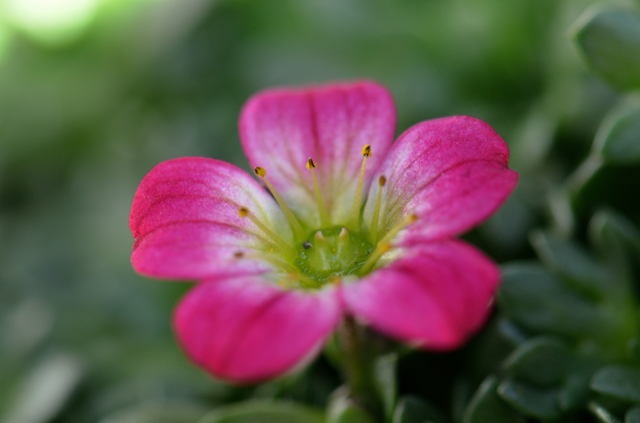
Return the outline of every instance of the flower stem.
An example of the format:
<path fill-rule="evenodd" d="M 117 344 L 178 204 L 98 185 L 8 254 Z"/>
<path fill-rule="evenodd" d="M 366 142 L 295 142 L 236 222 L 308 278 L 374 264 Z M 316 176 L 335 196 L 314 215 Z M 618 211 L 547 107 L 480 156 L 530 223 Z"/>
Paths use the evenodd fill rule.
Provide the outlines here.
<path fill-rule="evenodd" d="M 357 324 L 355 320 L 351 317 L 347 317 L 343 322 L 338 332 L 339 337 L 343 368 L 344 375 L 346 379 L 352 400 L 359 405 L 373 416 L 381 416 L 381 406 L 374 378 L 373 369 L 374 369 L 373 356 L 370 348 L 366 345 L 366 334 L 363 327 Z"/>

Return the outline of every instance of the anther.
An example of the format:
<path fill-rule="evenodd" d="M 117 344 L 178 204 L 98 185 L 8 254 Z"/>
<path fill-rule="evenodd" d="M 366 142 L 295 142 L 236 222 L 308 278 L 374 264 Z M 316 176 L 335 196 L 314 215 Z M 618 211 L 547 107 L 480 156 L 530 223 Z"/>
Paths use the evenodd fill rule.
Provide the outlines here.
<path fill-rule="evenodd" d="M 378 180 L 378 185 L 381 187 L 385 186 L 387 180 L 385 176 L 383 175 L 381 175 Z"/>
<path fill-rule="evenodd" d="M 306 243 L 305 241 L 302 245 L 304 249 L 310 249 L 312 245 L 311 243 L 307 241 Z"/>
<path fill-rule="evenodd" d="M 234 253 L 234 258 L 239 259 L 244 257 L 244 252 L 242 251 L 237 251 L 235 252 Z"/>
<path fill-rule="evenodd" d="M 367 144 L 363 146 L 361 153 L 364 157 L 370 157 L 371 155 L 371 145 Z"/>
<path fill-rule="evenodd" d="M 239 207 L 238 210 L 238 215 L 243 218 L 248 216 L 249 214 L 249 209 L 245 207 Z"/>
<path fill-rule="evenodd" d="M 340 230 L 338 237 L 340 239 L 344 239 L 348 238 L 349 234 L 348 230 L 344 227 Z"/>
<path fill-rule="evenodd" d="M 306 168 L 310 170 L 310 169 L 314 169 L 317 167 L 317 163 L 312 159 L 314 158 L 309 158 L 306 163 Z"/>
<path fill-rule="evenodd" d="M 321 231 L 317 231 L 314 235 L 314 238 L 318 241 L 323 241 L 326 239 Z"/>
<path fill-rule="evenodd" d="M 261 178 L 264 178 L 266 175 L 266 170 L 263 168 L 258 166 L 254 168 L 254 173 Z"/>

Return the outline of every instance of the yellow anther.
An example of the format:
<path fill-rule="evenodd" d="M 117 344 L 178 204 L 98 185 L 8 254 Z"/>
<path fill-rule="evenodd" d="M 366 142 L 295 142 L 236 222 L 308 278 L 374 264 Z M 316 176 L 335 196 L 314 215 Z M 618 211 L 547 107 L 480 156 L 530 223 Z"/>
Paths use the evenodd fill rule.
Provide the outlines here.
<path fill-rule="evenodd" d="M 364 157 L 370 157 L 372 153 L 371 152 L 371 145 L 367 144 L 363 146 L 361 153 Z"/>
<path fill-rule="evenodd" d="M 254 168 L 254 170 L 255 174 L 261 178 L 264 178 L 266 175 L 266 170 L 262 167 L 258 167 L 260 166 Z"/>
<path fill-rule="evenodd" d="M 383 175 L 381 175 L 378 180 L 378 185 L 381 187 L 385 186 L 385 185 L 387 181 L 386 177 Z"/>
<path fill-rule="evenodd" d="M 238 215 L 243 218 L 248 216 L 249 214 L 250 213 L 248 208 L 244 207 L 239 207 L 238 210 Z"/>
<path fill-rule="evenodd" d="M 317 167 L 317 163 L 312 159 L 314 158 L 309 158 L 306 163 L 306 168 L 310 170 L 310 169 L 314 169 Z"/>
<path fill-rule="evenodd" d="M 236 251 L 234 254 L 234 258 L 239 259 L 244 257 L 244 252 L 242 251 Z"/>

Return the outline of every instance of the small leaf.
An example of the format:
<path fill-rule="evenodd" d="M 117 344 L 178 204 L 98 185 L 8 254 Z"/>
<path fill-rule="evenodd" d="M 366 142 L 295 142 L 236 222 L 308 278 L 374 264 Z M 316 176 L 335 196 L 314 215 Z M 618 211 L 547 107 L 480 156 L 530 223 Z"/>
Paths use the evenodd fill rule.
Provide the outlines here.
<path fill-rule="evenodd" d="M 388 354 L 380 357 L 375 361 L 374 376 L 377 387 L 384 406 L 386 416 L 390 417 L 393 412 L 395 405 L 397 393 L 396 374 L 396 369 L 398 356 L 395 354 Z"/>
<path fill-rule="evenodd" d="M 558 390 L 541 388 L 522 382 L 512 378 L 508 378 L 499 384 L 497 391 L 501 398 L 525 415 L 542 419 L 554 419 L 559 417 L 561 412 L 557 404 L 557 400 Z"/>
<path fill-rule="evenodd" d="M 503 282 L 500 289 L 498 300 L 503 312 L 516 323 L 533 331 L 561 335 L 568 335 L 576 337 L 593 335 L 594 331 L 601 329 L 600 325 L 602 321 L 592 304 L 579 297 L 562 283 L 540 266 L 536 264 L 524 263 L 512 263 L 503 268 Z"/>
<path fill-rule="evenodd" d="M 611 365 L 603 368 L 596 373 L 593 378 L 591 384 L 591 388 L 597 392 L 623 400 L 634 402 L 640 402 L 640 369 L 624 366 Z"/>
<path fill-rule="evenodd" d="M 608 410 L 601 405 L 596 403 L 591 403 L 588 408 L 592 413 L 598 420 L 599 422 L 604 423 L 620 423 L 620 421 Z"/>
<path fill-rule="evenodd" d="M 367 412 L 350 400 L 348 396 L 339 392 L 331 401 L 328 410 L 327 423 L 373 423 L 372 419 Z"/>
<path fill-rule="evenodd" d="M 393 415 L 392 423 L 439 423 L 444 421 L 443 417 L 429 404 L 421 399 L 413 396 L 408 396 L 401 399 Z"/>
<path fill-rule="evenodd" d="M 138 405 L 118 412 L 101 420 L 100 423 L 192 423 L 204 415 L 205 411 L 202 407 L 193 404 L 181 403 L 177 403 L 173 404 L 164 402 L 165 403 L 154 403 Z"/>
<path fill-rule="evenodd" d="M 46 357 L 32 369 L 24 381 L 20 390 L 14 398 L 13 402 L 5 414 L 1 416 L 8 422 L 35 423 L 43 423 L 52 420 L 60 411 L 69 398 L 81 379 L 83 372 L 82 364 L 74 357 L 65 353 L 56 353 Z"/>
<path fill-rule="evenodd" d="M 609 9 L 605 10 L 590 10 L 580 20 L 574 35 L 575 39 L 585 58 L 592 70 L 613 85 L 625 89 L 634 89 L 640 87 L 640 14 L 632 10 L 616 9 Z"/>
<path fill-rule="evenodd" d="M 496 377 L 488 377 L 480 386 L 472 398 L 463 417 L 463 423 L 517 423 L 525 421 L 510 407 L 498 396 L 496 391 L 498 384 Z"/>
<path fill-rule="evenodd" d="M 563 239 L 546 232 L 536 232 L 532 237 L 532 243 L 538 255 L 546 266 L 561 275 L 573 289 L 592 298 L 600 298 L 606 291 L 607 273 L 588 253 L 569 240 Z"/>
<path fill-rule="evenodd" d="M 594 145 L 595 151 L 599 153 L 607 163 L 624 165 L 627 164 L 632 164 L 640 162 L 640 104 L 637 102 L 633 103 L 627 103 L 616 109 L 607 117 L 598 131 Z"/>
<path fill-rule="evenodd" d="M 313 409 L 293 403 L 281 402 L 247 401 L 219 408 L 198 421 L 198 423 L 322 423 L 325 421 L 322 413 Z"/>
<path fill-rule="evenodd" d="M 625 416 L 625 423 L 640 423 L 640 406 L 636 406 L 627 411 L 626 415 Z"/>
<path fill-rule="evenodd" d="M 522 345 L 511 354 L 507 359 L 504 366 L 506 371 L 512 376 L 520 380 L 542 386 L 557 385 L 565 378 L 566 374 L 569 369 L 572 358 L 569 350 L 561 342 L 547 338 L 535 338 Z"/>

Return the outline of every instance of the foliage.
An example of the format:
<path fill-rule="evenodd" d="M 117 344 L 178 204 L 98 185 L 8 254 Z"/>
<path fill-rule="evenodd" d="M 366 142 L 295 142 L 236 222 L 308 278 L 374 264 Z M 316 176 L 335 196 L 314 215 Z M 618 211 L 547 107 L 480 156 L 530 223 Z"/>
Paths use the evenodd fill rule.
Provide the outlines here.
<path fill-rule="evenodd" d="M 640 177 L 640 17 L 639 4 L 621 1 L 595 5 L 586 0 L 458 1 L 373 0 L 175 1 L 121 2 L 98 10 L 71 35 L 47 43 L 0 18 L 0 322 L 0 422 L 23 423 L 226 422 L 366 422 L 372 419 L 342 391 L 332 348 L 306 369 L 277 381 L 254 387 L 231 386 L 211 379 L 189 364 L 178 349 L 170 331 L 170 312 L 187 287 L 148 280 L 134 275 L 129 265 L 130 239 L 126 220 L 134 190 L 143 175 L 158 161 L 180 156 L 210 156 L 244 165 L 235 128 L 239 107 L 250 94 L 265 87 L 368 76 L 390 87 L 398 102 L 399 128 L 429 117 L 468 113 L 492 123 L 510 144 L 513 167 L 520 172 L 520 188 L 496 216 L 466 237 L 503 264 L 504 281 L 491 322 L 462 350 L 444 354 L 408 350 L 376 337 L 376 348 L 387 353 L 373 367 L 384 421 L 402 423 L 563 421 L 640 422 L 640 289 L 640 201 L 637 196 Z"/>

